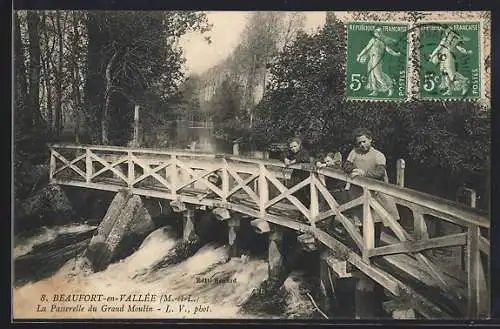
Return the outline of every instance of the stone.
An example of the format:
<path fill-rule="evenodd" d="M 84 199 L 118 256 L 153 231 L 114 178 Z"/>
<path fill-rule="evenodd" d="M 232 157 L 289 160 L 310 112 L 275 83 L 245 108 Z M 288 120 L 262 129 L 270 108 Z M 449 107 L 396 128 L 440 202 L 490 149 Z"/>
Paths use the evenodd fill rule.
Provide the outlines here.
<path fill-rule="evenodd" d="M 256 232 L 260 234 L 270 232 L 270 227 L 268 222 L 262 219 L 255 219 L 250 222 L 251 226 L 253 227 Z"/>
<path fill-rule="evenodd" d="M 140 197 L 135 195 L 130 195 L 125 191 L 117 193 L 110 205 L 107 212 L 98 228 L 97 233 L 91 240 L 86 250 L 85 255 L 92 264 L 94 271 L 99 271 L 103 270 L 113 261 L 121 259 L 132 253 L 140 244 L 146 236 L 156 228 L 154 223 L 146 208 L 144 206 Z"/>

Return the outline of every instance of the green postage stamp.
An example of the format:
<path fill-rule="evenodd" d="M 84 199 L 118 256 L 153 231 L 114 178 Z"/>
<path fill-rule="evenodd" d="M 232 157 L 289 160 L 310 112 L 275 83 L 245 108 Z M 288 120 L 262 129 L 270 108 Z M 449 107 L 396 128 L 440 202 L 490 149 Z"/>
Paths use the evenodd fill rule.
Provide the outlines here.
<path fill-rule="evenodd" d="M 480 22 L 437 22 L 423 24 L 418 27 L 420 44 L 419 49 L 420 62 L 419 81 L 419 97 L 423 99 L 472 99 L 479 98 L 481 94 L 480 54 Z"/>
<path fill-rule="evenodd" d="M 372 22 L 348 22 L 347 27 L 347 67 L 346 96 L 348 100 L 403 100 L 407 99 L 408 53 L 408 25 L 404 23 Z"/>

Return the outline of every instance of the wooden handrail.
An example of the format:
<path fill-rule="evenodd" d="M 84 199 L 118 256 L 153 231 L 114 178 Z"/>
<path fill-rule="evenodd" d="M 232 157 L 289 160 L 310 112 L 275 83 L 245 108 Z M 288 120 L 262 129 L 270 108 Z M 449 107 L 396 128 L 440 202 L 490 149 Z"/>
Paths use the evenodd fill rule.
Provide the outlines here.
<path fill-rule="evenodd" d="M 457 219 L 457 224 L 464 225 L 473 224 L 483 228 L 490 228 L 490 222 L 487 218 L 486 212 L 476 208 L 471 208 L 457 202 L 449 200 L 419 191 L 382 182 L 373 179 L 362 177 L 350 178 L 344 171 L 328 168 L 324 168 L 318 169 L 314 166 L 310 164 L 296 164 L 289 166 L 285 166 L 281 161 L 269 159 L 258 159 L 221 153 L 219 154 L 198 152 L 175 149 L 133 148 L 118 146 L 92 145 L 80 145 L 59 143 L 47 145 L 51 148 L 86 149 L 102 151 L 129 152 L 147 154 L 156 154 L 182 156 L 199 157 L 210 159 L 224 159 L 269 166 L 316 172 L 325 176 L 340 180 L 366 188 L 372 191 L 383 193 L 398 199 L 426 208 L 449 215 Z"/>
<path fill-rule="evenodd" d="M 344 227 L 359 249 L 349 251 L 348 261 L 396 294 L 401 284 L 372 265 L 372 261 L 378 257 L 385 258 L 389 255 L 405 253 L 411 255 L 435 277 L 442 290 L 448 292 L 450 288 L 438 265 L 433 264 L 421 251 L 464 244 L 467 248 L 468 296 L 468 314 L 472 316 L 485 309 L 484 302 L 480 297 L 485 288 L 485 282 L 480 253 L 488 255 L 489 240 L 481 235 L 481 228 L 489 229 L 490 223 L 485 212 L 448 200 L 425 193 L 363 177 L 350 178 L 343 170 L 324 168 L 319 169 L 311 164 L 296 164 L 288 167 L 278 160 L 258 159 L 236 155 L 204 153 L 175 149 L 150 149 L 115 146 L 60 144 L 49 144 L 51 154 L 49 175 L 51 183 L 113 191 L 126 188 L 136 194 L 219 208 L 230 209 L 256 218 L 311 234 L 326 247 L 338 247 L 342 244 L 321 228 L 320 221 L 334 216 Z M 411 235 L 384 207 L 376 194 L 392 196 L 397 203 L 410 208 L 414 216 L 414 231 Z M 328 177 L 363 187 L 363 195 L 353 200 L 340 204 L 324 184 L 323 177 Z M 466 228 L 466 233 L 449 234 L 442 237 L 429 237 L 423 215 L 431 215 Z M 381 220 L 393 231 L 397 239 L 386 246 L 375 246 L 375 222 Z M 311 173 L 293 186 L 288 186 L 283 182 L 285 169 L 303 170 Z M 294 210 L 298 210 L 305 222 L 296 221 L 291 218 L 285 205 L 280 205 L 283 216 L 277 216 L 274 206 L 285 199 Z M 345 212 L 362 205 L 363 210 L 362 226 L 360 232 Z M 305 205 L 293 192 L 309 187 L 310 205 Z M 157 185 L 142 186 L 140 182 L 147 178 L 157 180 Z M 85 152 L 69 152 L 71 159 L 67 159 L 61 149 L 83 150 Z M 231 197 L 240 190 L 248 194 L 248 198 Z M 220 176 L 220 182 L 209 179 L 213 172 Z M 320 204 L 320 198 L 326 201 L 326 208 Z M 84 162 L 85 169 L 78 167 L 78 162 Z M 103 168 L 99 170 L 93 164 L 98 162 Z M 105 171 L 110 172 L 114 178 L 104 175 Z M 192 194 L 191 189 L 204 189 Z M 64 164 L 58 168 L 56 161 Z M 67 170 L 71 172 L 69 176 L 63 173 Z M 256 183 L 253 187 L 247 186 L 252 182 Z M 273 190 L 280 193 L 270 195 Z"/>

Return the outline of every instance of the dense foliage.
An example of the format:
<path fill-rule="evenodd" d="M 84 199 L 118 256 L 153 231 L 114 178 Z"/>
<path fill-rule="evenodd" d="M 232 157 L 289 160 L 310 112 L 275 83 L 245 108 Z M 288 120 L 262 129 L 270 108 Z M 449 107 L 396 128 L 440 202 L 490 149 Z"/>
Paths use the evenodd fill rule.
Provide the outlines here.
<path fill-rule="evenodd" d="M 393 166 L 397 158 L 406 159 L 407 185 L 452 198 L 458 186 L 465 185 L 478 189 L 484 195 L 488 176 L 490 144 L 490 111 L 473 102 L 436 102 L 415 100 L 399 103 L 346 101 L 344 97 L 344 87 L 346 47 L 343 24 L 330 15 L 324 28 L 314 35 L 300 34 L 294 43 L 281 52 L 270 69 L 272 80 L 264 97 L 258 106 L 258 125 L 256 129 L 262 146 L 272 142 L 282 142 L 290 136 L 300 136 L 311 151 L 317 155 L 322 151 L 341 151 L 345 157 L 351 147 L 351 133 L 354 128 L 364 126 L 372 130 L 375 137 L 375 146 L 387 155 L 389 171 L 393 174 Z M 441 184 L 435 184 L 437 178 Z"/>
<path fill-rule="evenodd" d="M 180 37 L 189 32 L 207 32 L 211 28 L 205 13 L 184 11 L 152 12 L 110 11 L 30 11 L 15 11 L 13 20 L 14 40 L 15 86 L 14 131 L 16 200 L 35 192 L 33 188 L 37 183 L 27 179 L 34 166 L 48 163 L 48 149 L 45 143 L 61 140 L 68 142 L 125 145 L 130 141 L 133 128 L 132 124 L 135 105 L 141 105 L 144 129 L 151 129 L 157 122 L 151 118 L 173 115 L 169 101 L 175 94 L 184 76 L 182 65 L 185 61 L 179 42 Z"/>

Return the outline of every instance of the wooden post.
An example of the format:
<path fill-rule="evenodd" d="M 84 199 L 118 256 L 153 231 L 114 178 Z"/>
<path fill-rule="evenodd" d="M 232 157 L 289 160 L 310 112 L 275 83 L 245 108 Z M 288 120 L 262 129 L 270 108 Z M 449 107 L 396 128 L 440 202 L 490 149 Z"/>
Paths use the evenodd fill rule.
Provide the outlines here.
<path fill-rule="evenodd" d="M 397 173 L 396 178 L 396 184 L 401 187 L 404 187 L 405 183 L 404 179 L 405 173 L 404 175 L 405 169 L 405 163 L 404 159 L 398 159 L 396 162 Z"/>
<path fill-rule="evenodd" d="M 222 184 L 221 188 L 223 193 L 223 201 L 227 201 L 227 196 L 229 193 L 229 179 L 228 164 L 226 160 L 224 158 L 224 166 L 221 171 L 221 176 Z"/>
<path fill-rule="evenodd" d="M 456 202 L 464 204 L 472 208 L 476 208 L 476 203 L 477 195 L 475 190 L 470 188 L 466 188 L 462 187 L 457 190 L 456 197 Z M 454 251 L 454 259 L 457 259 L 460 263 L 461 268 L 465 270 L 465 262 L 466 264 L 465 256 L 467 252 L 465 245 L 460 247 L 455 247 L 451 249 Z"/>
<path fill-rule="evenodd" d="M 427 227 L 424 216 L 420 210 L 418 209 L 413 209 L 414 225 L 414 235 L 417 240 L 420 239 L 427 239 L 429 238 L 429 234 L 427 230 Z"/>
<path fill-rule="evenodd" d="M 315 173 L 311 172 L 310 175 L 311 179 L 310 186 L 310 216 L 311 216 L 310 220 L 311 226 L 315 227 L 315 220 L 319 213 L 319 201 L 318 192 L 315 184 L 316 180 L 314 179 L 315 177 Z"/>
<path fill-rule="evenodd" d="M 228 242 L 230 247 L 229 250 L 229 256 L 232 257 L 239 257 L 240 255 L 240 251 L 238 247 L 238 242 L 237 240 L 238 236 L 238 231 L 240 224 L 240 219 L 238 215 L 234 214 L 233 213 L 233 217 L 227 221 L 228 227 Z"/>
<path fill-rule="evenodd" d="M 239 155 L 239 143 L 237 142 L 233 142 L 233 155 Z"/>
<path fill-rule="evenodd" d="M 355 319 L 371 319 L 375 318 L 375 296 L 374 292 L 375 282 L 371 278 L 360 272 L 358 272 L 357 277 L 354 300 L 355 302 Z"/>
<path fill-rule="evenodd" d="M 479 289 L 479 284 L 478 280 L 479 278 L 478 263 L 480 262 L 479 253 L 479 247 L 478 243 L 479 237 L 479 229 L 476 225 L 472 225 L 468 228 L 467 251 L 467 272 L 468 282 L 467 287 L 468 305 L 468 309 L 467 314 L 468 318 L 473 318 L 477 317 L 479 296 L 478 295 Z"/>
<path fill-rule="evenodd" d="M 335 286 L 336 276 L 331 269 L 325 258 L 328 257 L 328 251 L 323 251 L 320 256 L 319 261 L 319 289 L 321 297 L 320 302 L 320 307 L 328 316 L 332 316 L 334 311 L 336 307 L 336 303 Z"/>
<path fill-rule="evenodd" d="M 480 228 L 476 225 L 470 225 L 468 229 L 467 244 L 467 288 L 468 304 L 467 317 L 473 319 L 489 316 L 489 303 L 488 296 L 489 292 L 487 288 L 485 275 L 480 255 L 479 243 L 479 239 L 481 235 Z"/>
<path fill-rule="evenodd" d="M 174 198 L 176 197 L 177 193 L 176 186 L 177 188 L 178 182 L 178 177 L 177 162 L 176 155 L 172 155 L 171 158 L 171 165 L 168 167 L 164 169 L 169 171 L 166 172 L 167 177 L 171 180 L 169 180 L 172 188 L 171 193 Z"/>
<path fill-rule="evenodd" d="M 92 164 L 91 152 L 89 148 L 86 148 L 86 182 L 89 183 L 91 182 L 91 178 L 93 174 L 93 170 L 92 169 L 93 165 Z"/>
<path fill-rule="evenodd" d="M 369 263 L 368 251 L 375 247 L 375 240 L 374 223 L 373 218 L 371 213 L 370 202 L 371 198 L 369 189 L 363 188 L 363 224 L 362 228 L 364 245 L 363 244 L 362 256 L 364 261 Z"/>
<path fill-rule="evenodd" d="M 263 153 L 259 151 L 252 151 L 250 155 L 251 157 L 259 159 L 263 159 Z M 259 182 L 258 180 L 254 180 L 253 185 L 253 189 L 257 194 L 259 190 Z"/>
<path fill-rule="evenodd" d="M 134 167 L 134 163 L 132 157 L 132 152 L 130 151 L 129 150 L 127 155 L 128 157 L 127 161 L 128 165 L 128 169 L 127 182 L 128 188 L 132 188 L 133 186 L 133 181 L 135 180 Z"/>
<path fill-rule="evenodd" d="M 272 225 L 272 229 L 269 233 L 268 261 L 268 278 L 273 281 L 278 280 L 281 274 L 283 269 L 284 263 L 281 247 L 283 236 L 283 230 L 276 225 Z"/>
<path fill-rule="evenodd" d="M 264 218 L 266 212 L 265 208 L 265 204 L 269 201 L 269 192 L 268 188 L 267 179 L 265 175 L 265 165 L 260 163 L 259 167 L 258 188 L 258 193 L 260 201 L 259 208 L 260 214 L 260 218 Z"/>
<path fill-rule="evenodd" d="M 52 182 L 55 170 L 56 170 L 56 159 L 53 150 L 51 149 L 50 165 L 49 172 L 49 181 Z"/>
<path fill-rule="evenodd" d="M 195 233 L 195 229 L 194 225 L 195 215 L 194 209 L 190 208 L 187 208 L 183 213 L 183 239 L 184 241 L 188 241 L 192 234 Z"/>
<path fill-rule="evenodd" d="M 355 315 L 356 319 L 363 319 L 374 318 L 374 307 L 375 309 L 374 290 L 375 283 L 371 278 L 360 272 L 356 283 L 355 296 Z M 370 260 L 367 252 L 375 247 L 375 226 L 371 212 L 370 203 L 371 197 L 370 192 L 367 188 L 363 188 L 363 224 L 362 228 L 363 238 L 363 244 L 362 257 L 364 261 L 368 263 Z"/>
<path fill-rule="evenodd" d="M 135 105 L 134 112 L 134 128 L 133 141 L 133 145 L 136 147 L 140 146 L 140 140 L 139 133 L 140 135 L 139 124 L 140 117 L 139 113 L 140 107 L 139 105 Z"/>

